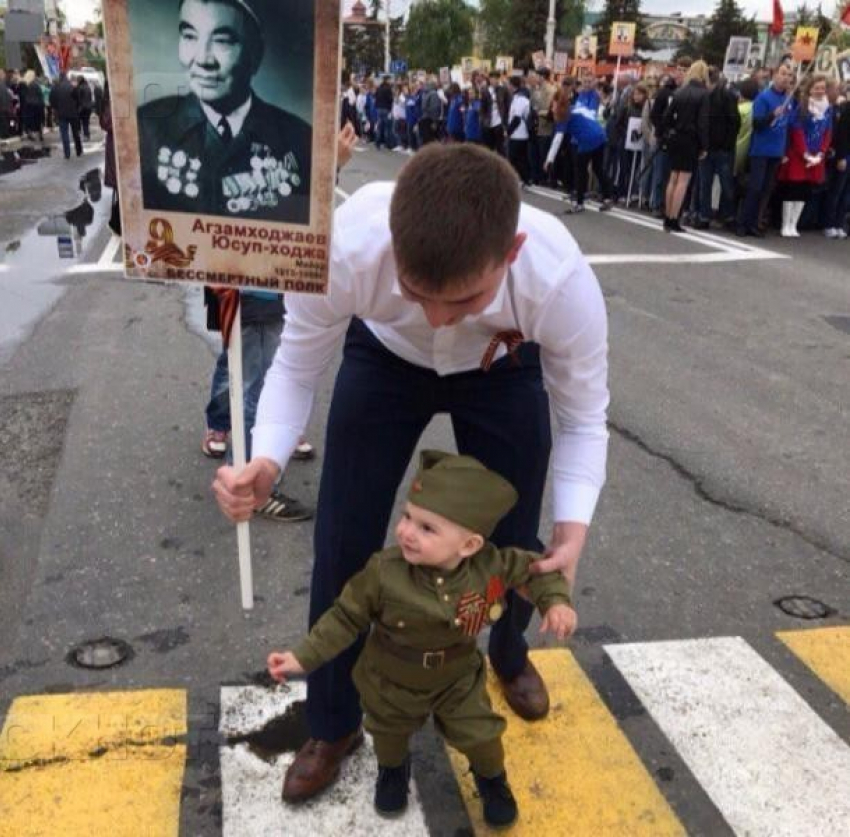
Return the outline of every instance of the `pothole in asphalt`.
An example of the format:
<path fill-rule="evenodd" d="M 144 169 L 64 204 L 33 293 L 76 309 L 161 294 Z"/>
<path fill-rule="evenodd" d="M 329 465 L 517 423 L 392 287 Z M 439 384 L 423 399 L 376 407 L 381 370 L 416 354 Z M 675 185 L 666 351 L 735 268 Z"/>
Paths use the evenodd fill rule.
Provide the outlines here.
<path fill-rule="evenodd" d="M 810 620 L 824 619 L 835 614 L 835 610 L 820 600 L 804 595 L 789 595 L 775 600 L 774 605 L 787 615 L 797 619 Z"/>
<path fill-rule="evenodd" d="M 99 670 L 115 667 L 127 662 L 133 658 L 134 652 L 131 646 L 123 640 L 106 637 L 98 639 L 86 641 L 73 648 L 66 657 L 66 661 L 71 665 L 78 668 Z"/>

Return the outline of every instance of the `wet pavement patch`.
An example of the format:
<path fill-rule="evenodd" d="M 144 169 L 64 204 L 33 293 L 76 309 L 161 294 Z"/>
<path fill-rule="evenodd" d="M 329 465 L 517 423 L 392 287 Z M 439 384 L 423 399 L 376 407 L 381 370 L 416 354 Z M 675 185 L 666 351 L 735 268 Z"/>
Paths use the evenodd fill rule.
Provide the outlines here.
<path fill-rule="evenodd" d="M 174 628 L 158 630 L 145 634 L 136 637 L 136 640 L 149 645 L 150 649 L 156 653 L 167 653 L 177 648 L 190 642 L 190 636 L 182 625 Z"/>
<path fill-rule="evenodd" d="M 834 328 L 846 334 L 850 335 L 850 316 L 844 315 L 828 315 L 823 317 L 825 321 Z"/>
<path fill-rule="evenodd" d="M 601 625 L 581 627 L 576 630 L 573 636 L 574 640 L 590 644 L 603 644 L 620 642 L 622 638 L 620 634 L 610 626 L 606 624 Z"/>
<path fill-rule="evenodd" d="M 305 743 L 309 736 L 306 720 L 306 702 L 297 700 L 289 705 L 283 715 L 273 718 L 261 728 L 253 732 L 241 735 L 227 736 L 226 743 L 230 746 L 245 743 L 253 754 L 267 763 L 273 762 L 283 752 L 295 752 Z"/>

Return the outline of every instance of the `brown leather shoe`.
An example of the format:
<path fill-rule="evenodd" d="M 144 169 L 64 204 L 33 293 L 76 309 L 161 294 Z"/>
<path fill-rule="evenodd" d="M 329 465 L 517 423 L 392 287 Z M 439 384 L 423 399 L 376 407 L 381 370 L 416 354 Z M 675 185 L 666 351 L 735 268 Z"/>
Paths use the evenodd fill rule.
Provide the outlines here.
<path fill-rule="evenodd" d="M 348 736 L 333 743 L 310 738 L 300 749 L 285 775 L 282 791 L 282 797 L 285 802 L 296 803 L 305 801 L 313 797 L 329 786 L 337 779 L 343 759 L 353 752 L 362 744 L 364 739 L 362 729 L 358 730 Z"/>
<path fill-rule="evenodd" d="M 499 678 L 507 702 L 513 711 L 520 717 L 528 721 L 543 719 L 547 715 L 549 708 L 549 697 L 545 683 L 531 661 L 528 659 L 522 672 L 510 681 L 506 681 Z"/>

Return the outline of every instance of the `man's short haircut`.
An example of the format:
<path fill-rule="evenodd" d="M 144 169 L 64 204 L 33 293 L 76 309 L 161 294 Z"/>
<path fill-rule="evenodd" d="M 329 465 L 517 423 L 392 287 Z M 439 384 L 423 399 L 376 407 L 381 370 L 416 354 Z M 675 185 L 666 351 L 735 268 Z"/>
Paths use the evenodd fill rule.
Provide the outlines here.
<path fill-rule="evenodd" d="M 746 101 L 752 101 L 759 95 L 760 89 L 757 80 L 751 77 L 747 77 L 741 81 L 738 88 L 741 98 Z"/>
<path fill-rule="evenodd" d="M 693 59 L 687 56 L 683 56 L 677 60 L 676 65 L 679 69 L 684 70 L 688 70 L 693 63 Z"/>
<path fill-rule="evenodd" d="M 399 175 L 391 203 L 389 220 L 398 275 L 416 288 L 438 293 L 448 288 L 460 288 L 477 278 L 482 272 L 503 262 L 514 243 L 519 218 L 520 200 L 519 184 L 515 171 L 502 157 L 487 149 L 471 144 L 444 145 L 433 143 L 420 150 L 404 167 Z"/>

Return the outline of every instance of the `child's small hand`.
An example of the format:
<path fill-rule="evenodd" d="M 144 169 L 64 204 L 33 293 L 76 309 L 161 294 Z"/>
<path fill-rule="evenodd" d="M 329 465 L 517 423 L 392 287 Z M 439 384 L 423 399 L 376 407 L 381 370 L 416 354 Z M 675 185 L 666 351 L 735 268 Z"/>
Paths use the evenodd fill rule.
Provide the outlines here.
<path fill-rule="evenodd" d="M 577 615 L 575 610 L 571 607 L 565 604 L 555 604 L 548 609 L 543 617 L 540 629 L 540 633 L 553 633 L 559 640 L 563 640 L 572 635 L 575 630 L 577 623 Z"/>
<path fill-rule="evenodd" d="M 280 683 L 286 683 L 286 674 L 303 674 L 304 670 L 299 662 L 292 652 L 287 651 L 285 652 L 273 652 L 269 654 L 267 661 L 267 666 L 270 676 L 276 681 Z"/>

